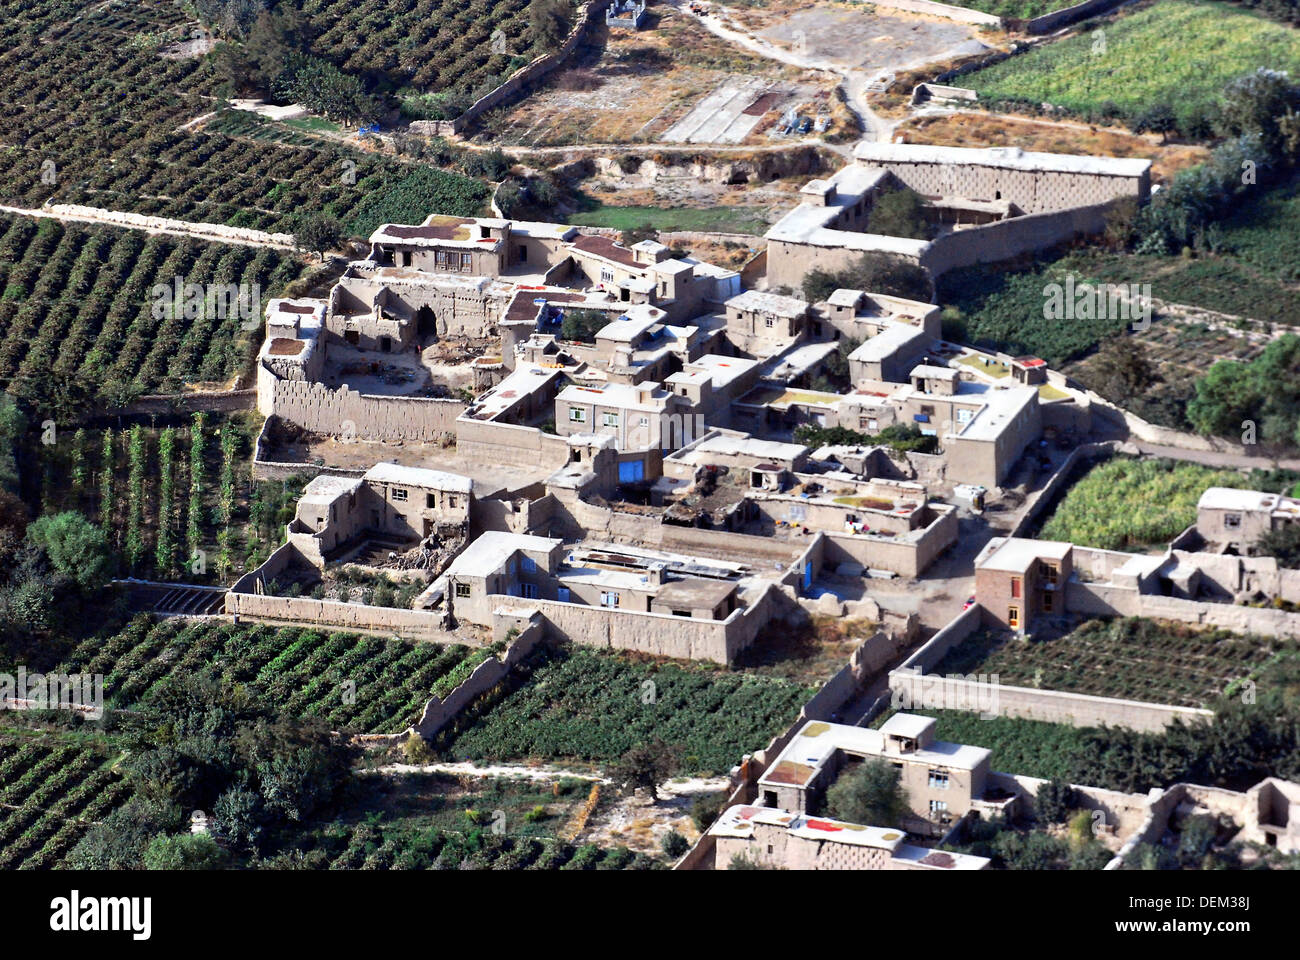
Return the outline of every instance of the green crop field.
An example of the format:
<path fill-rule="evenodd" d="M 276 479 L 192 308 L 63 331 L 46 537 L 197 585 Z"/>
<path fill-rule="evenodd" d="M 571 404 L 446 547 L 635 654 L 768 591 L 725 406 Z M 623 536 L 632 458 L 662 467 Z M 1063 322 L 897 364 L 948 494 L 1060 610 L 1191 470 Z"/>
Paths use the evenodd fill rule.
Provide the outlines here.
<path fill-rule="evenodd" d="M 1256 668 L 1270 661 L 1286 644 L 1273 638 L 1239 636 L 1219 629 L 1200 629 L 1177 623 L 1132 618 L 1088 621 L 1066 636 L 1020 641 L 1007 632 L 979 631 L 952 649 L 934 669 L 935 674 L 995 674 L 1003 684 L 1193 707 L 1205 707 L 1224 694 L 1232 681 L 1245 678 Z"/>
<path fill-rule="evenodd" d="M 273 249 L 228 245 L 107 227 L 88 227 L 0 214 L 0 386 L 24 380 L 36 392 L 53 379 L 74 380 L 91 390 L 126 389 L 138 392 L 175 392 L 196 381 L 228 382 L 247 367 L 260 335 L 263 305 L 305 270 L 297 256 Z M 242 309 L 236 299 L 205 299 L 202 310 L 173 309 L 175 283 L 229 286 L 246 295 Z M 156 285 L 168 288 L 161 310 Z"/>
<path fill-rule="evenodd" d="M 449 693 L 456 679 L 469 671 L 457 668 L 486 654 L 461 646 L 444 646 L 391 639 L 299 629 L 241 625 L 208 620 L 185 623 L 174 620 L 155 622 L 138 616 L 125 630 L 107 640 L 96 638 L 75 649 L 60 668 L 61 672 L 104 674 L 104 698 L 110 707 L 128 709 L 148 701 L 150 691 L 166 677 L 211 671 L 222 684 L 241 684 L 255 699 L 295 717 L 319 717 L 335 728 L 365 733 L 396 733 L 415 722 L 430 696 Z"/>
<path fill-rule="evenodd" d="M 995 106 L 1007 101 L 1021 101 L 1034 107 L 1045 102 L 1087 115 L 1099 113 L 1106 104 L 1113 104 L 1119 115 L 1131 117 L 1157 101 L 1170 104 L 1181 121 L 1209 107 L 1228 81 L 1262 66 L 1290 70 L 1293 76 L 1300 67 L 1300 32 L 1245 10 L 1212 0 L 1161 0 L 1128 13 L 1101 27 L 1103 33 L 1082 32 L 964 76 L 960 84 L 977 90 L 981 100 Z"/>
<path fill-rule="evenodd" d="M 1043 539 L 1068 541 L 1078 545 L 1115 550 L 1134 550 L 1163 545 L 1196 521 L 1196 504 L 1204 491 L 1211 486 L 1246 487 L 1246 479 L 1237 471 L 1208 468 L 1194 463 L 1117 457 L 1096 465 L 1071 486 L 1039 533 Z"/>
<path fill-rule="evenodd" d="M 171 44 L 189 39 L 200 26 L 184 4 L 176 0 L 129 4 L 120 0 L 92 5 L 62 0 L 35 0 L 6 15 L 0 32 L 0 200 L 16 206 L 36 207 L 47 201 L 77 203 L 160 216 L 290 233 L 303 211 L 323 212 L 350 226 L 358 220 L 358 208 L 374 191 L 397 186 L 423 167 L 336 144 L 312 133 L 313 123 L 292 127 L 229 110 L 191 128 L 186 125 L 213 112 L 218 78 L 210 58 L 162 55 Z M 403 216 L 421 218 L 431 212 L 479 213 L 488 194 L 480 181 L 447 173 L 446 209 L 413 208 Z M 325 3 L 314 5 L 335 27 L 350 21 L 356 7 L 329 12 Z"/>
<path fill-rule="evenodd" d="M 28 735 L 17 737 L 0 731 L 0 870 L 57 868 L 89 825 L 97 822 L 128 798 L 132 789 L 111 769 L 117 752 L 52 736 Z"/>
<path fill-rule="evenodd" d="M 953 5 L 986 13 L 1006 19 L 1031 19 L 1072 6 L 1080 0 L 963 0 Z"/>
<path fill-rule="evenodd" d="M 731 674 L 695 666 L 654 663 L 622 655 L 574 647 L 528 669 L 518 668 L 518 680 L 494 701 L 481 704 L 466 714 L 458 725 L 445 731 L 435 745 L 457 760 L 544 758 L 610 762 L 619 758 L 630 748 L 657 738 L 680 749 L 684 772 L 726 771 L 791 723 L 814 689 L 771 677 Z"/>
<path fill-rule="evenodd" d="M 571 215 L 567 221 L 575 225 L 607 227 L 628 230 L 649 226 L 657 231 L 694 231 L 751 234 L 757 237 L 765 233 L 769 226 L 762 208 L 737 206 L 721 206 L 705 208 L 663 208 L 639 206 L 619 206 L 601 205 L 593 209 Z"/>

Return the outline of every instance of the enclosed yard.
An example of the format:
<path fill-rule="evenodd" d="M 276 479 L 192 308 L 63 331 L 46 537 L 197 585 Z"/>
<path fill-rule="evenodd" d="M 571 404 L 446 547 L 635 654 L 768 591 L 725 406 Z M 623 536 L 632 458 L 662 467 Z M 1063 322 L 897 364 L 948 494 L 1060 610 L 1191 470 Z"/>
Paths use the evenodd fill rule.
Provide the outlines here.
<path fill-rule="evenodd" d="M 1196 521 L 1196 505 L 1202 493 L 1211 486 L 1246 487 L 1246 478 L 1237 471 L 1211 468 L 1188 462 L 1164 460 L 1140 460 L 1118 456 L 1095 466 L 1070 487 L 1040 531 L 1042 539 L 1066 541 L 1079 545 L 1112 550 L 1141 550 L 1162 546 Z"/>
<path fill-rule="evenodd" d="M 1246 677 L 1285 649 L 1294 649 L 1294 644 L 1268 637 L 1242 637 L 1223 630 L 1194 628 L 1184 624 L 1135 618 L 1089 621 L 1065 636 L 1020 640 L 1008 631 L 980 630 L 953 649 L 934 667 L 935 674 L 995 674 L 1002 684 L 1194 707 L 1207 707 L 1226 692 L 1232 682 Z"/>
<path fill-rule="evenodd" d="M 565 759 L 607 764 L 620 758 L 628 749 L 657 739 L 680 750 L 681 773 L 725 772 L 747 753 L 760 748 L 795 719 L 802 704 L 813 694 L 813 688 L 778 678 L 727 673 L 720 670 L 575 647 L 555 652 L 530 665 L 520 667 L 503 688 L 483 700 L 440 736 L 435 746 L 453 760 Z"/>
<path fill-rule="evenodd" d="M 337 729 L 368 733 L 396 733 L 414 722 L 431 696 L 448 694 L 488 653 L 484 650 L 295 628 L 241 625 L 212 620 L 193 621 L 167 620 L 155 623 L 138 617 L 127 629 L 106 641 L 95 638 L 73 652 L 60 670 L 104 675 L 104 697 L 111 707 L 128 708 L 147 701 L 151 690 L 167 677 L 210 672 L 223 684 L 242 684 L 255 698 L 299 717 L 319 717 Z"/>

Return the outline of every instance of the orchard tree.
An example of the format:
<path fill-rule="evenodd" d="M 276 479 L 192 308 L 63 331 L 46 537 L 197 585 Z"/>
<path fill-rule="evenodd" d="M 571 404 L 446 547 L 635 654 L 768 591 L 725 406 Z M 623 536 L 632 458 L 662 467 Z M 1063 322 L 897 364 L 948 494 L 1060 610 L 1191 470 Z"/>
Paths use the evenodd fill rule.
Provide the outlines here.
<path fill-rule="evenodd" d="M 312 215 L 303 220 L 294 233 L 296 246 L 301 250 L 317 253 L 322 261 L 326 252 L 339 246 L 345 238 L 344 230 L 337 220 L 324 215 Z"/>
<path fill-rule="evenodd" d="M 827 791 L 826 798 L 827 807 L 832 817 L 849 822 L 878 827 L 898 827 L 909 808 L 907 794 L 900 782 L 899 771 L 884 760 L 870 759 L 861 763 L 857 768 L 844 773 Z"/>

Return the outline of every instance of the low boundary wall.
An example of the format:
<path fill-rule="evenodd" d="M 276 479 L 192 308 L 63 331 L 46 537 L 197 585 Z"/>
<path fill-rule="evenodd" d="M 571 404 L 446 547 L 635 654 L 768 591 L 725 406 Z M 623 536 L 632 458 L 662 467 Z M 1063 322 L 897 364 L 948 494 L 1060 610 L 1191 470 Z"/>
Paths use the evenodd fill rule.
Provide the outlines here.
<path fill-rule="evenodd" d="M 469 106 L 461 115 L 450 121 L 427 121 L 424 128 L 439 136 L 456 136 L 488 110 L 501 105 L 563 64 L 586 38 L 589 31 L 593 26 L 604 23 L 606 11 L 612 0 L 588 0 L 580 10 L 574 25 L 558 50 L 538 57 L 518 70 L 502 83 Z"/>
<path fill-rule="evenodd" d="M 417 735 L 431 740 L 445 725 L 453 720 L 479 697 L 492 689 L 504 680 L 515 666 L 530 655 L 544 639 L 545 631 L 540 619 L 535 619 L 524 628 L 500 657 L 490 657 L 479 664 L 467 678 L 443 699 L 434 696 L 426 703 L 420 719 L 401 736 Z"/>
<path fill-rule="evenodd" d="M 1003 23 L 1002 18 L 978 10 L 936 2 L 932 0 L 872 0 L 871 6 L 936 16 L 960 22 L 984 26 L 1001 27 Z"/>
<path fill-rule="evenodd" d="M 1058 691 L 1003 685 L 991 678 L 989 682 L 945 677 L 929 674 L 948 652 L 975 632 L 982 622 L 982 608 L 977 603 L 960 614 L 889 675 L 889 687 L 894 700 L 922 710 L 932 698 L 955 704 L 978 704 L 980 709 L 992 715 L 1067 724 L 1074 726 L 1118 726 L 1145 732 L 1158 732 L 1176 720 L 1191 722 L 1213 720 L 1213 712 L 1202 709 Z"/>

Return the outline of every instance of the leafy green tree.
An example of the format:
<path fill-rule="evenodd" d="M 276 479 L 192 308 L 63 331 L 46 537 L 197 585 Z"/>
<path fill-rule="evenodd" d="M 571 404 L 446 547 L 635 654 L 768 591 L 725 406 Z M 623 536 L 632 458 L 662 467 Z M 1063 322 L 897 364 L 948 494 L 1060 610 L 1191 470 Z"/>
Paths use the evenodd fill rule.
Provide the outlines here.
<path fill-rule="evenodd" d="M 1283 118 L 1295 115 L 1300 106 L 1300 87 L 1293 83 L 1287 73 L 1260 66 L 1254 71 L 1230 82 L 1224 90 L 1219 108 L 1218 125 L 1221 132 L 1230 135 L 1255 134 L 1260 135 L 1265 150 L 1271 155 L 1280 155 L 1283 151 L 1284 135 L 1278 124 Z"/>
<path fill-rule="evenodd" d="M 1134 119 L 1132 129 L 1136 132 L 1141 133 L 1148 132 L 1161 134 L 1161 145 L 1166 144 L 1168 134 L 1176 130 L 1177 122 L 1175 114 L 1171 106 L 1166 103 L 1157 103 L 1149 107 L 1137 115 Z"/>
<path fill-rule="evenodd" d="M 337 248 L 345 238 L 344 232 L 338 221 L 331 217 L 315 214 L 305 218 L 296 229 L 294 235 L 295 244 L 299 249 L 316 253 L 323 262 L 325 252 Z"/>
<path fill-rule="evenodd" d="M 676 860 L 685 854 L 690 848 L 690 844 L 683 835 L 675 830 L 671 830 L 662 837 L 661 847 L 665 855 L 672 860 Z"/>
<path fill-rule="evenodd" d="M 1288 569 L 1300 569 L 1300 524 L 1291 523 L 1265 532 L 1256 545 L 1257 551 L 1262 555 L 1276 558 L 1279 566 Z"/>
<path fill-rule="evenodd" d="M 561 336 L 567 340 L 586 342 L 594 342 L 596 333 L 610 322 L 611 315 L 603 311 L 596 310 L 577 309 L 565 311 L 564 318 L 561 325 Z"/>
<path fill-rule="evenodd" d="M 1046 823 L 1064 823 L 1077 806 L 1077 793 L 1071 784 L 1061 778 L 1053 778 L 1041 786 L 1035 797 L 1035 813 L 1039 820 Z"/>
<path fill-rule="evenodd" d="M 79 513 L 69 511 L 49 516 L 41 517 L 27 527 L 27 539 L 46 553 L 54 570 L 75 582 L 82 591 L 88 593 L 99 589 L 107 582 L 111 569 L 112 559 L 104 533 Z"/>
<path fill-rule="evenodd" d="M 184 817 L 181 810 L 172 803 L 140 797 L 134 797 L 111 813 L 100 823 L 91 826 L 68 855 L 67 861 L 70 868 L 82 870 L 128 870 L 141 868 L 146 850 L 155 837 L 180 830 L 184 825 Z"/>
<path fill-rule="evenodd" d="M 826 792 L 827 809 L 832 817 L 849 822 L 878 827 L 898 827 L 909 808 L 907 794 L 900 782 L 899 771 L 887 762 L 879 759 L 868 759 L 855 768 L 842 774 Z"/>
<path fill-rule="evenodd" d="M 159 834 L 150 841 L 143 854 L 143 868 L 150 870 L 210 870 L 221 869 L 225 863 L 225 852 L 208 834 L 190 834 L 168 835 Z"/>
<path fill-rule="evenodd" d="M 645 788 L 654 802 L 658 801 L 658 785 L 675 773 L 679 765 L 678 750 L 657 739 L 647 743 L 640 744 L 627 751 L 614 767 L 614 777 L 634 788 Z"/>
<path fill-rule="evenodd" d="M 855 265 L 841 271 L 829 271 L 817 267 L 806 275 L 802 285 L 804 299 L 814 303 L 824 301 L 837 289 L 852 289 L 929 302 L 933 289 L 928 272 L 918 265 L 896 255 L 874 252 L 863 255 Z"/>
<path fill-rule="evenodd" d="M 925 217 L 925 203 L 920 194 L 908 187 L 884 193 L 875 201 L 868 217 L 867 233 L 919 239 L 931 239 L 933 232 Z"/>

